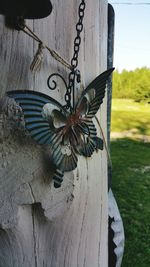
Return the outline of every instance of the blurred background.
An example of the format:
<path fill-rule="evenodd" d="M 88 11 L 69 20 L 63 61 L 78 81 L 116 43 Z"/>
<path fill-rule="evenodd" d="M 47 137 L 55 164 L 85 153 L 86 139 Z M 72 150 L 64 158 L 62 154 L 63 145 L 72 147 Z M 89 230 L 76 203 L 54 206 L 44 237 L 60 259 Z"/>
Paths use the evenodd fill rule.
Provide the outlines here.
<path fill-rule="evenodd" d="M 146 267 L 150 266 L 150 0 L 110 0 L 109 3 L 113 6 L 115 13 L 115 32 L 114 55 L 114 63 L 115 71 L 113 77 L 113 93 L 112 106 L 111 129 L 111 155 L 113 167 L 113 173 L 112 188 L 118 204 L 123 221 L 125 230 L 125 250 L 122 267 Z"/>

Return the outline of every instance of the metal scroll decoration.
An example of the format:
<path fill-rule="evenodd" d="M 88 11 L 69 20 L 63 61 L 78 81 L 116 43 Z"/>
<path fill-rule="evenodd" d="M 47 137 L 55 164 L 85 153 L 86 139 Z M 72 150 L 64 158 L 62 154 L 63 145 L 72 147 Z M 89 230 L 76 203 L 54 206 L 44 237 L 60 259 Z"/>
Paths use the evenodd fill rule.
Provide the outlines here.
<path fill-rule="evenodd" d="M 58 101 L 49 96 L 39 92 L 26 90 L 25 91 L 21 90 L 7 92 L 8 96 L 15 99 L 22 109 L 25 121 L 25 125 L 31 136 L 39 145 L 50 145 L 50 150 L 51 156 L 56 167 L 55 173 L 53 177 L 54 181 L 54 185 L 56 188 L 60 187 L 63 180 L 64 172 L 73 171 L 77 166 L 78 154 L 90 158 L 94 151 L 99 149 L 103 150 L 103 140 L 97 136 L 97 131 L 93 121 L 93 119 L 100 107 L 104 99 L 107 79 L 114 69 L 112 68 L 102 73 L 91 82 L 82 93 L 77 103 L 75 103 L 74 92 L 76 81 L 80 83 L 80 73 L 77 69 L 79 48 L 81 41 L 80 34 L 83 28 L 82 20 L 84 16 L 85 2 L 82 0 L 79 6 L 79 20 L 76 26 L 77 34 L 74 43 L 74 54 L 71 63 L 72 68 L 70 74 L 69 72 L 68 85 L 60 74 L 52 74 L 48 79 L 47 83 L 50 89 L 54 89 L 58 86 L 53 80 L 53 87 L 49 85 L 52 77 L 56 75 L 62 78 L 66 89 L 65 98 L 66 105 L 62 106 Z"/>

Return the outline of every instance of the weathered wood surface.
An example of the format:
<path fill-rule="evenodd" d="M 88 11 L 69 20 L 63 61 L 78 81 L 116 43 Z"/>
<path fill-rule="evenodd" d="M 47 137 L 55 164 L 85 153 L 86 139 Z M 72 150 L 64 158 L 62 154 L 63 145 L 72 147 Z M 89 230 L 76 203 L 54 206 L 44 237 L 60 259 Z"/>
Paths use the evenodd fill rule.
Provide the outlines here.
<path fill-rule="evenodd" d="M 108 227 L 107 218 L 108 214 L 107 199 L 107 160 L 105 151 L 96 153 L 89 159 L 79 158 L 78 168 L 72 173 L 65 173 L 64 182 L 60 189 L 54 189 L 51 179 L 51 166 L 49 170 L 48 150 L 37 145 L 21 130 L 14 129 L 10 111 L 8 116 L 1 114 L 0 121 L 0 151 L 1 155 L 0 186 L 0 267 L 43 267 L 107 267 L 107 248 L 107 232 Z M 25 89 L 38 90 L 51 95 L 62 101 L 64 89 L 60 91 L 50 92 L 46 85 L 46 80 L 50 73 L 58 71 L 66 76 L 68 72 L 61 64 L 57 62 L 45 51 L 44 61 L 40 72 L 34 75 L 30 72 L 29 67 L 37 47 L 35 42 L 23 33 L 7 29 L 4 24 L 4 19 L 0 15 L 0 97 L 4 95 L 7 90 Z M 85 86 L 100 73 L 107 68 L 107 0 L 95 1 L 89 0 L 86 7 L 85 20 L 85 29 L 82 37 L 79 65 Z M 56 0 L 53 4 L 53 13 L 47 18 L 42 20 L 26 21 L 42 39 L 53 49 L 57 50 L 63 57 L 69 61 L 73 53 L 73 42 L 75 35 L 75 25 L 77 21 L 77 8 L 80 1 L 76 0 L 70 0 L 60 1 Z M 106 135 L 106 99 L 100 111 L 99 119 Z"/>
<path fill-rule="evenodd" d="M 54 190 L 52 180 L 52 176 L 54 172 L 54 168 L 50 160 L 50 151 L 49 147 L 42 147 L 36 144 L 25 130 L 23 122 L 19 122 L 16 116 L 17 106 L 13 100 L 3 97 L 0 102 L 2 112 L 0 117 L 1 121 L 0 130 L 0 145 L 1 157 L 2 159 L 0 163 L 1 176 L 1 188 L 2 192 L 1 197 L 0 222 L 3 228 L 9 228 L 15 226 L 18 218 L 18 206 L 28 204 L 41 203 L 45 216 L 50 220 L 59 214 L 63 213 L 69 205 L 72 198 L 73 188 L 73 174 L 66 173 L 66 176 L 62 187 L 58 190 Z M 7 111 L 5 110 L 7 106 Z"/>

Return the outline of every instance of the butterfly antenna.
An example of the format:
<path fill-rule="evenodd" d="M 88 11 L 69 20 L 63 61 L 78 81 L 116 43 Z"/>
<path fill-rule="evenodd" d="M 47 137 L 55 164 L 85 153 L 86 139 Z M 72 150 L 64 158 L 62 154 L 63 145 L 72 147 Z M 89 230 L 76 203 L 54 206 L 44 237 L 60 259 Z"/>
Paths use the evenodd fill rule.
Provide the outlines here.
<path fill-rule="evenodd" d="M 112 166 L 112 163 L 110 154 L 106 141 L 103 130 L 99 121 L 97 117 L 95 116 L 94 116 L 100 129 L 101 135 L 102 133 L 102 137 L 104 144 L 104 145 L 107 155 L 108 162 L 109 166 Z"/>

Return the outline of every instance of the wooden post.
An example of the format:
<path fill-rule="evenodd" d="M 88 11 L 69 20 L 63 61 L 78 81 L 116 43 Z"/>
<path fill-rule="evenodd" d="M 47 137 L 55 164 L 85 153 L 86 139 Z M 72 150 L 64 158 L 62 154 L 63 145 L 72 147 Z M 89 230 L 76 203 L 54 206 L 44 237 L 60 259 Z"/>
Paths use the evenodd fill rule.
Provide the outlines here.
<path fill-rule="evenodd" d="M 102 267 L 108 267 L 108 216 L 107 193 L 107 158 L 105 150 L 95 153 L 92 157 L 87 159 L 80 157 L 77 169 L 73 172 L 65 173 L 64 181 L 61 189 L 55 189 L 49 179 L 51 170 L 46 152 L 48 148 L 42 148 L 36 144 L 20 130 L 14 127 L 13 118 L 15 103 L 6 103 L 4 99 L 1 103 L 0 128 L 0 154 L 1 158 L 0 169 L 0 267 Z M 5 92 L 9 90 L 26 89 L 36 90 L 48 94 L 62 102 L 65 88 L 58 91 L 49 91 L 46 84 L 49 74 L 53 72 L 59 72 L 67 77 L 68 70 L 50 56 L 48 52 L 44 51 L 44 60 L 41 70 L 33 75 L 30 71 L 30 65 L 37 48 L 37 43 L 20 31 L 12 30 L 5 27 L 4 18 L 0 15 L 0 97 L 4 96 Z M 96 1 L 88 0 L 86 6 L 84 25 L 79 63 L 83 81 L 85 86 L 100 73 L 107 69 L 107 1 L 103 0 Z M 75 26 L 77 21 L 79 0 L 54 0 L 53 5 L 53 11 L 49 18 L 27 22 L 47 45 L 56 51 L 69 62 L 73 54 L 73 43 L 75 35 Z M 105 136 L 107 135 L 107 121 L 106 117 L 107 103 L 106 98 L 97 116 L 101 123 Z"/>

